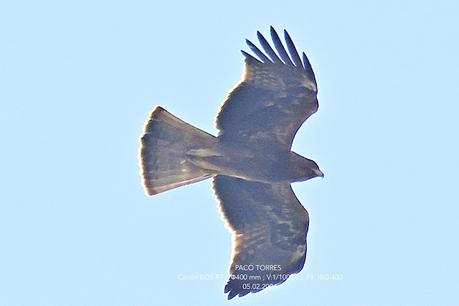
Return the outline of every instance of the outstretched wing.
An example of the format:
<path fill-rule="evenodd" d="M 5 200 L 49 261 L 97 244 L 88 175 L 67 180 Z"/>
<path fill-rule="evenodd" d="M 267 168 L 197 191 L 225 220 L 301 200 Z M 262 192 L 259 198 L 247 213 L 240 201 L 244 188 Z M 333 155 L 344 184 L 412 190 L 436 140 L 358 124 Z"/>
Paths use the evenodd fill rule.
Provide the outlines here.
<path fill-rule="evenodd" d="M 259 41 L 265 53 L 264 53 L 248 40 L 246 42 L 258 59 L 242 50 L 245 57 L 245 67 L 243 79 L 238 85 L 228 96 L 217 117 L 217 127 L 220 131 L 219 136 L 223 139 L 241 142 L 246 142 L 272 145 L 275 144 L 290 148 L 297 131 L 304 121 L 317 111 L 318 107 L 316 80 L 311 66 L 305 54 L 302 54 L 303 60 L 299 56 L 291 38 L 288 33 L 284 31 L 288 54 L 275 30 L 271 26 L 271 35 L 276 52 L 272 48 L 260 32 L 257 32 Z"/>
<path fill-rule="evenodd" d="M 281 284 L 293 273 L 298 273 L 303 267 L 305 260 L 307 247 L 306 242 L 309 220 L 308 214 L 296 197 L 288 183 L 276 184 L 267 184 L 247 181 L 231 177 L 218 175 L 214 178 L 213 185 L 218 199 L 221 212 L 228 224 L 234 235 L 232 262 L 230 268 L 231 277 L 226 286 L 225 291 L 230 299 L 237 295 L 243 296 L 251 292 L 257 292 L 269 286 Z"/>

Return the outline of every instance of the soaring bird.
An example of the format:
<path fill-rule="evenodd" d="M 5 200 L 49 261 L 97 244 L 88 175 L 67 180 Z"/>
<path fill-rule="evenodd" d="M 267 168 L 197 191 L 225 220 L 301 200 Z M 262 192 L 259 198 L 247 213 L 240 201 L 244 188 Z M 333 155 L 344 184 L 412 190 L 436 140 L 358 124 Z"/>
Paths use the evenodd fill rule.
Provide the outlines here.
<path fill-rule="evenodd" d="M 285 46 L 272 26 L 270 32 L 275 51 L 262 34 L 256 32 L 262 51 L 250 41 L 245 40 L 255 56 L 241 50 L 245 58 L 243 78 L 228 95 L 217 116 L 216 123 L 219 133 L 216 137 L 184 122 L 159 106 L 151 113 L 141 138 L 140 160 L 143 183 L 147 194 L 152 195 L 209 178 L 213 178 L 213 188 L 219 203 L 219 209 L 233 236 L 233 252 L 229 271 L 230 277 L 224 289 L 230 299 L 236 296 L 241 296 L 283 283 L 291 274 L 301 272 L 305 262 L 307 246 L 306 239 L 310 217 L 292 190 L 291 183 L 324 176 L 315 161 L 301 156 L 290 149 L 297 130 L 318 109 L 317 84 L 311 65 L 304 52 L 301 58 L 288 32 L 284 30 Z"/>

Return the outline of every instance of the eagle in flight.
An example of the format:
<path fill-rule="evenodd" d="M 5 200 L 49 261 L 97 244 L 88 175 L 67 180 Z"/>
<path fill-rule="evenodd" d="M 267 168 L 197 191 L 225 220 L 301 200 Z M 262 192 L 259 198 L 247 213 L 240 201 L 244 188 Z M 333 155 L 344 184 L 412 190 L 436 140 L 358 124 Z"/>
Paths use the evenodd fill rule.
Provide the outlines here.
<path fill-rule="evenodd" d="M 242 50 L 245 60 L 244 73 L 241 82 L 228 94 L 215 121 L 219 132 L 217 138 L 181 120 L 159 106 L 152 112 L 145 127 L 140 150 L 141 172 L 146 193 L 153 195 L 178 187 L 211 178 L 221 213 L 233 235 L 233 248 L 229 279 L 224 290 L 229 299 L 265 289 L 269 286 L 281 284 L 292 274 L 300 272 L 305 262 L 307 246 L 306 239 L 309 221 L 308 214 L 295 195 L 290 184 L 324 176 L 314 161 L 301 156 L 291 150 L 293 140 L 302 123 L 318 110 L 317 83 L 310 63 L 304 52 L 301 59 L 288 32 L 284 31 L 286 49 L 272 26 L 270 32 L 275 51 L 261 33 L 257 32 L 258 40 L 264 52 L 250 41 L 246 41 L 254 56 Z"/>

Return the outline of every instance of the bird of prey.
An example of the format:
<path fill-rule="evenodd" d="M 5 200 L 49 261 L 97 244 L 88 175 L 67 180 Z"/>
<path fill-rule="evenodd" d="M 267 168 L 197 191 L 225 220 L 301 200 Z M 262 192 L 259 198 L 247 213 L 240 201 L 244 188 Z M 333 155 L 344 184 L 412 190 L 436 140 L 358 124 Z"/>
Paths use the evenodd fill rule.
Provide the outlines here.
<path fill-rule="evenodd" d="M 305 262 L 307 246 L 306 238 L 309 224 L 309 215 L 295 195 L 290 184 L 324 176 L 314 161 L 301 156 L 291 150 L 293 140 L 302 123 L 318 110 L 317 83 L 310 63 L 304 52 L 300 57 L 288 32 L 284 31 L 286 49 L 272 26 L 270 32 L 275 51 L 261 33 L 256 33 L 263 51 L 250 41 L 245 40 L 255 56 L 241 50 L 245 58 L 244 74 L 240 82 L 227 96 L 216 119 L 216 124 L 219 131 L 217 138 L 179 119 L 159 106 L 152 112 L 145 127 L 140 150 L 141 172 L 146 193 L 152 195 L 209 178 L 213 178 L 213 189 L 218 199 L 220 211 L 233 236 L 233 248 L 229 279 L 224 290 L 229 299 L 265 289 L 269 286 L 281 284 L 292 274 L 300 272 Z"/>

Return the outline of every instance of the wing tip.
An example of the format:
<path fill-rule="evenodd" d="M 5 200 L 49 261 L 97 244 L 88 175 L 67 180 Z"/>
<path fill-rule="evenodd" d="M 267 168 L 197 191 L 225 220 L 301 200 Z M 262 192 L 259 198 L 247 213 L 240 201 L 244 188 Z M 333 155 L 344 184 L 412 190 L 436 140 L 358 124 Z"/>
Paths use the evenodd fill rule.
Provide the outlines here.
<path fill-rule="evenodd" d="M 237 296 L 238 297 L 242 297 L 250 293 L 253 291 L 246 289 L 243 289 L 231 287 L 230 284 L 230 280 L 226 286 L 225 285 L 224 293 L 227 294 L 228 294 L 227 299 L 230 300 Z M 253 292 L 257 292 L 258 291 L 254 291 Z"/>
<path fill-rule="evenodd" d="M 306 72 L 306 74 L 314 76 L 312 72 L 312 68 L 304 52 L 303 53 L 303 61 L 301 58 L 296 48 L 290 35 L 286 29 L 283 30 L 285 42 L 288 52 L 286 52 L 284 45 L 280 39 L 278 34 L 273 25 L 270 25 L 271 40 L 277 52 L 275 52 L 260 31 L 255 32 L 259 41 L 264 51 L 263 53 L 253 42 L 248 39 L 244 40 L 251 50 L 259 58 L 257 58 L 242 50 L 241 51 L 247 60 L 247 58 L 258 60 L 256 62 L 267 64 L 275 64 L 291 66 Z"/>

